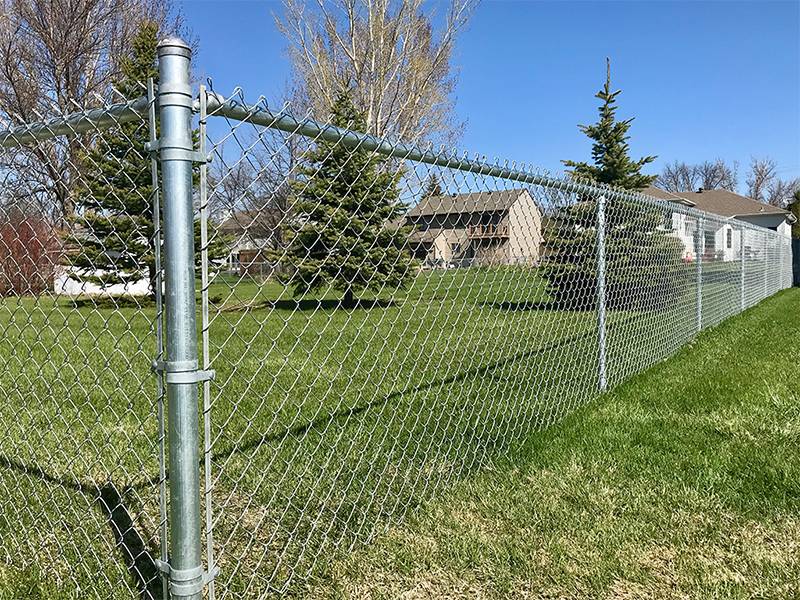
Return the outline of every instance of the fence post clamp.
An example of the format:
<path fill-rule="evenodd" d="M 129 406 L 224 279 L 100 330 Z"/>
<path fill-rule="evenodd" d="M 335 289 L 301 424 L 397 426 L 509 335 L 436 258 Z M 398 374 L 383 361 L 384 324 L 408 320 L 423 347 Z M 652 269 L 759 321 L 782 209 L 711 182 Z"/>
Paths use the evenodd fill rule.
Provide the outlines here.
<path fill-rule="evenodd" d="M 216 374 L 214 370 L 202 370 L 198 368 L 197 361 L 166 361 L 154 360 L 151 364 L 151 369 L 154 373 L 163 372 L 165 376 L 166 383 L 181 384 L 190 384 L 213 380 Z"/>
<path fill-rule="evenodd" d="M 169 563 L 155 558 L 154 563 L 160 572 L 169 577 L 170 583 L 169 582 L 170 591 L 176 595 L 181 596 L 188 596 L 200 594 L 208 583 L 216 578 L 219 573 L 219 567 L 215 566 L 208 572 L 201 567 L 189 569 L 175 569 L 171 567 Z"/>
<path fill-rule="evenodd" d="M 167 148 L 161 149 L 159 140 L 155 140 L 144 144 L 145 151 L 150 155 L 159 154 L 165 159 L 170 160 L 186 160 L 195 163 L 210 163 L 212 160 L 212 155 L 206 155 L 198 151 L 192 150 L 188 150 L 181 148 Z"/>

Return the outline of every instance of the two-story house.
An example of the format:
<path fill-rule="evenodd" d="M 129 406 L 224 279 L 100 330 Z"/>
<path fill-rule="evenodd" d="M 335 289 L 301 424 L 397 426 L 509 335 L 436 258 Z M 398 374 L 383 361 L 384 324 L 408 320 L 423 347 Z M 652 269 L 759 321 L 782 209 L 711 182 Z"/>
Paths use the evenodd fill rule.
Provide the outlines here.
<path fill-rule="evenodd" d="M 542 213 L 528 190 L 524 189 L 507 190 L 433 196 L 423 199 L 405 215 L 405 225 L 415 228 L 408 240 L 416 257 L 429 267 L 476 266 L 511 264 L 535 265 L 539 261 L 542 239 Z"/>

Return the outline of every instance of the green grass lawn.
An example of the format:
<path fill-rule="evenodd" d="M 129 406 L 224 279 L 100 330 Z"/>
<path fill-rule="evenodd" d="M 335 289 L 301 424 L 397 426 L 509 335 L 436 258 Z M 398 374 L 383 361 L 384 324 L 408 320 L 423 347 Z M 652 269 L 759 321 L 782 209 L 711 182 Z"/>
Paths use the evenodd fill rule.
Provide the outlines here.
<path fill-rule="evenodd" d="M 401 295 L 378 294 L 376 305 L 343 311 L 330 300 L 296 303 L 277 285 L 219 279 L 211 285 L 210 354 L 218 376 L 212 385 L 212 461 L 215 553 L 221 572 L 216 584 L 219 597 L 255 598 L 266 592 L 295 594 L 384 592 L 391 597 L 418 568 L 398 553 L 397 580 L 380 589 L 371 571 L 390 577 L 389 571 L 372 567 L 400 529 L 355 554 L 390 524 L 402 524 L 421 507 L 420 528 L 450 490 L 480 484 L 496 472 L 511 485 L 527 465 L 551 456 L 553 476 L 581 478 L 555 460 L 558 448 L 568 455 L 592 444 L 592 435 L 562 433 L 583 419 L 600 429 L 594 410 L 618 404 L 623 391 L 642 384 L 638 379 L 557 428 L 538 433 L 597 396 L 597 338 L 595 313 L 553 309 L 537 271 L 518 267 L 425 272 Z M 43 299 L 6 299 L 0 306 L 0 387 L 4 392 L 0 418 L 5 430 L 0 446 L 0 597 L 115 598 L 156 595 L 160 585 L 151 559 L 158 554 L 158 444 L 154 377 L 148 373 L 153 354 L 152 308 L 93 306 Z M 660 312 L 610 312 L 608 330 L 609 380 L 614 385 L 674 352 L 695 335 L 693 280 L 687 272 L 684 295 Z M 789 291 L 698 342 L 694 361 L 672 359 L 672 368 L 690 370 L 733 348 L 713 337 L 743 326 L 736 353 L 787 352 L 797 341 L 757 330 L 789 312 L 798 295 Z M 738 307 L 729 300 L 737 288 L 724 278 L 710 283 L 704 304 L 713 314 L 730 315 Z M 519 557 L 509 557 L 506 574 L 488 565 L 499 577 L 484 590 L 501 595 L 518 582 L 512 568 Z M 576 529 L 590 507 L 576 501 L 557 510 Z M 603 443 L 608 452 L 639 447 L 620 430 Z M 653 428 L 679 449 L 683 440 L 661 424 Z M 767 390 L 774 380 L 753 379 L 754 370 L 747 374 L 755 389 Z M 663 374 L 650 383 L 656 396 L 668 382 Z M 517 461 L 518 471 L 500 466 L 501 456 Z M 590 580 L 597 570 L 575 571 Z M 593 471 L 586 466 L 582 476 L 594 481 Z M 736 363 L 725 358 L 720 364 L 734 370 Z M 641 472 L 639 464 L 618 469 Z M 614 542 L 597 537 L 608 548 Z"/>
<path fill-rule="evenodd" d="M 392 598 L 800 598 L 800 395 L 795 354 L 800 345 L 800 322 L 795 318 L 800 302 L 800 289 L 791 289 L 705 334 L 671 359 L 638 376 L 544 432 L 528 436 L 513 452 L 424 506 L 418 514 L 378 538 L 373 544 L 337 562 L 331 576 L 317 584 L 316 597 Z"/>

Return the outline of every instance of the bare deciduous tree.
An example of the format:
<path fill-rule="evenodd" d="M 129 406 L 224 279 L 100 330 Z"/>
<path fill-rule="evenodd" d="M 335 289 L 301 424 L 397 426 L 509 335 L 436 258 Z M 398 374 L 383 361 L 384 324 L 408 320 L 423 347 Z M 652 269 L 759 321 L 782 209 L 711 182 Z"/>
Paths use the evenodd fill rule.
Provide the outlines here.
<path fill-rule="evenodd" d="M 749 173 L 746 180 L 748 188 L 748 196 L 760 202 L 767 202 L 768 198 L 767 194 L 770 187 L 774 182 L 777 176 L 777 166 L 775 162 L 768 158 L 762 159 L 752 158 Z"/>
<path fill-rule="evenodd" d="M 696 189 L 697 175 L 697 171 L 695 166 L 682 162 L 676 161 L 666 165 L 656 180 L 655 184 L 660 188 L 670 192 L 675 192 L 690 191 Z"/>
<path fill-rule="evenodd" d="M 327 118 L 336 95 L 344 87 L 352 88 L 354 104 L 366 115 L 368 132 L 379 136 L 394 134 L 410 140 L 444 140 L 450 138 L 460 130 L 460 124 L 454 122 L 452 93 L 456 78 L 450 62 L 457 34 L 466 24 L 476 0 L 450 0 L 440 28 L 433 25 L 437 20 L 422 0 L 317 0 L 313 5 L 299 0 L 284 0 L 284 15 L 275 20 L 289 42 L 289 51 L 302 101 L 319 118 Z"/>
<path fill-rule="evenodd" d="M 738 175 L 738 163 L 734 161 L 730 166 L 721 159 L 717 159 L 714 161 L 705 161 L 695 166 L 697 174 L 698 182 L 698 186 L 708 190 L 717 189 L 723 189 L 736 192 Z"/>
<path fill-rule="evenodd" d="M 730 165 L 720 158 L 713 161 L 705 161 L 695 165 L 691 165 L 684 162 L 675 161 L 670 164 L 666 165 L 656 181 L 657 186 L 667 191 L 676 192 L 693 191 L 698 188 L 709 189 L 724 189 L 736 192 L 738 175 L 738 163 L 734 162 Z"/>
<path fill-rule="evenodd" d="M 73 110 L 94 94 L 105 96 L 108 86 L 118 72 L 118 60 L 126 55 L 128 44 L 142 21 L 154 21 L 169 29 L 180 26 L 169 3 L 156 0 L 0 0 L 3 11 L 0 21 L 0 114 L 24 121 L 30 121 Z"/>
<path fill-rule="evenodd" d="M 783 180 L 776 178 L 769 184 L 766 194 L 766 201 L 770 204 L 782 208 L 784 208 L 793 202 L 796 196 L 800 191 L 800 178 L 796 178 L 791 180 Z"/>
<path fill-rule="evenodd" d="M 266 247 L 275 250 L 283 246 L 283 229 L 293 214 L 293 204 L 291 196 L 291 182 L 295 176 L 300 156 L 308 143 L 300 138 L 273 131 L 260 134 L 252 140 L 243 136 L 239 141 L 249 150 L 230 151 L 233 159 L 223 160 L 224 151 L 220 149 L 220 159 L 212 163 L 211 184 L 212 193 L 209 198 L 209 205 L 212 218 L 219 222 L 227 221 L 236 227 L 239 241 L 268 242 Z"/>
<path fill-rule="evenodd" d="M 120 57 L 125 56 L 129 42 L 143 19 L 160 23 L 165 32 L 177 30 L 181 24 L 169 1 L 149 0 L 0 0 L 0 125 L 36 122 L 99 102 L 98 97 L 108 98 L 111 84 L 118 73 Z M 72 209 L 70 198 L 71 181 L 78 166 L 77 153 L 84 138 L 70 140 L 54 140 L 12 152 L 7 150 L 0 158 L 0 169 L 14 171 L 19 177 L 18 182 L 28 187 L 28 194 L 37 194 L 47 205 L 46 210 L 55 218 L 70 216 Z"/>

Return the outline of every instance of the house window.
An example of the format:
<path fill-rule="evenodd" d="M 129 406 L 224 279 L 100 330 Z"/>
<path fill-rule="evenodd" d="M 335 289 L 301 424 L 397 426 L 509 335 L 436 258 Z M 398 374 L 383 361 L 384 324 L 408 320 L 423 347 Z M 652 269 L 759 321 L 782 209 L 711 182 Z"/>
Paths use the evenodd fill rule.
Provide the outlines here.
<path fill-rule="evenodd" d="M 729 250 L 730 249 L 732 248 L 732 229 L 727 229 L 726 234 L 726 246 Z"/>
<path fill-rule="evenodd" d="M 451 243 L 451 252 L 453 256 L 457 255 L 459 252 L 460 244 L 458 243 Z"/>

